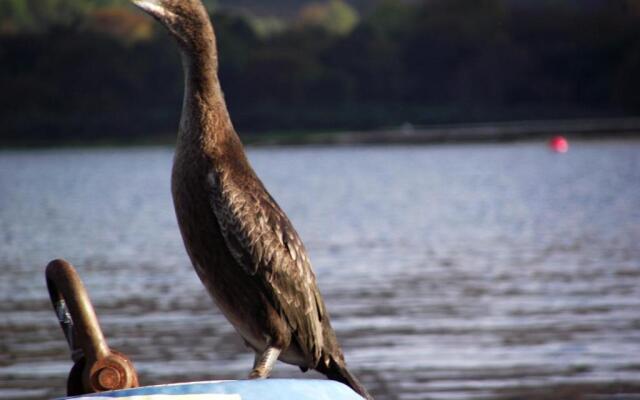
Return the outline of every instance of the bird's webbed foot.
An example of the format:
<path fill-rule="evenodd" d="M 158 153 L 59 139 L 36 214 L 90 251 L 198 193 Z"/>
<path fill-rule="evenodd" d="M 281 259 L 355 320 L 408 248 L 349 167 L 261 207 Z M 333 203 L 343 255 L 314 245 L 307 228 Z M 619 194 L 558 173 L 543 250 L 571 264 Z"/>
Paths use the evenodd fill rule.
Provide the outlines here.
<path fill-rule="evenodd" d="M 264 379 L 268 377 L 270 373 L 282 350 L 278 348 L 274 347 L 268 347 L 260 354 L 256 353 L 253 369 L 249 375 L 249 379 Z"/>

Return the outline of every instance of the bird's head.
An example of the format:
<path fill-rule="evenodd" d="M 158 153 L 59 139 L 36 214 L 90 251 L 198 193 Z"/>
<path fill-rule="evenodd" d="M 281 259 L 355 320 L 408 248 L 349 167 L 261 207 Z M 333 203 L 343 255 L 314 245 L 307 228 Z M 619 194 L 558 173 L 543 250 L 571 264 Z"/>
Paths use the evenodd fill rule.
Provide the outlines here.
<path fill-rule="evenodd" d="M 135 5 L 162 23 L 175 38 L 183 49 L 187 50 L 191 50 L 204 40 L 205 42 L 212 30 L 208 14 L 201 0 L 131 0 Z"/>

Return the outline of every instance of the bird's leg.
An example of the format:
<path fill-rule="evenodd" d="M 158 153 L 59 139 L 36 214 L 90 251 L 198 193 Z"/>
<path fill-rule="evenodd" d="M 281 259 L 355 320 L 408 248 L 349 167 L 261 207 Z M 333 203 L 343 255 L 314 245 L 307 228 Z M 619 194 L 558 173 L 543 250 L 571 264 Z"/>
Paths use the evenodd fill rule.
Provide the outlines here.
<path fill-rule="evenodd" d="M 253 369 L 249 375 L 249 379 L 263 379 L 268 377 L 270 373 L 282 350 L 278 348 L 269 346 L 260 354 L 256 353 L 256 356 Z"/>

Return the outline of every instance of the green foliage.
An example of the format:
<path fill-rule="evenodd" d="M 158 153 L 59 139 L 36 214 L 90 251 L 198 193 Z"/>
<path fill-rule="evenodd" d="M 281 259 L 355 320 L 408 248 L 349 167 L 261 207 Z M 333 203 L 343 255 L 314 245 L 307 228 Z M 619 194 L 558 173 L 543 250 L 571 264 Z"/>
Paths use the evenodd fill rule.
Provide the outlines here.
<path fill-rule="evenodd" d="M 0 0 L 0 31 L 6 32 L 45 31 L 52 26 L 66 26 L 77 23 L 84 19 L 89 12 L 99 9 L 125 6 L 132 8 L 130 0 Z M 208 10 L 213 10 L 218 1 L 215 0 L 203 0 Z"/>
<path fill-rule="evenodd" d="M 329 0 L 322 3 L 312 3 L 306 6 L 301 10 L 299 18 L 300 24 L 304 27 L 310 27 L 323 29 L 330 33 L 338 35 L 346 35 L 357 25 L 359 18 L 357 11 L 342 0 Z"/>
<path fill-rule="evenodd" d="M 88 10 L 94 7 L 93 3 L 87 0 L 3 0 L 0 3 L 0 26 L 2 31 L 44 31 L 52 25 L 68 25 L 76 22 L 82 18 Z"/>
<path fill-rule="evenodd" d="M 285 21 L 279 18 L 275 17 L 268 17 L 248 16 L 247 21 L 250 25 L 256 35 L 263 39 L 266 39 L 274 35 L 282 33 L 287 29 L 287 25 Z"/>
<path fill-rule="evenodd" d="M 415 12 L 415 7 L 410 6 L 405 2 L 401 0 L 381 0 L 373 11 L 364 22 L 368 25 L 374 27 L 394 36 L 408 30 L 406 29 L 411 25 L 407 23 L 412 20 L 412 16 Z"/>
<path fill-rule="evenodd" d="M 414 124 L 487 120 L 636 115 L 640 114 L 640 11 L 632 0 L 611 0 L 580 8 L 574 0 L 539 3 L 510 0 L 433 0 L 413 4 L 400 0 L 381 0 L 375 9 L 347 30 L 310 23 L 261 30 L 258 18 L 215 13 L 213 18 L 218 40 L 221 80 L 236 127 L 242 132 L 285 129 L 362 129 L 410 122 Z M 122 137 L 152 133 L 165 134 L 174 131 L 179 115 L 182 92 L 181 66 L 175 45 L 153 21 L 129 6 L 105 7 L 109 0 L 5 0 L 0 2 L 0 21 L 18 21 L 0 32 L 0 120 L 0 139 L 5 142 L 68 137 L 93 139 L 97 133 Z M 331 7 L 342 7 L 343 2 L 320 3 L 320 15 L 327 16 Z M 55 17 L 43 17 L 48 6 Z"/>

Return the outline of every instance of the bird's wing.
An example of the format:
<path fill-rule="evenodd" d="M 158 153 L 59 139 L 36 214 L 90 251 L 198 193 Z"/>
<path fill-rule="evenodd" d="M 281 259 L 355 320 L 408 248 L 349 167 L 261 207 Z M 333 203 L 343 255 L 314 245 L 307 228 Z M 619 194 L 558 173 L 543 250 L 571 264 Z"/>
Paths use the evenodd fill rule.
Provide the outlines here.
<path fill-rule="evenodd" d="M 293 336 L 312 363 L 316 363 L 319 359 L 323 345 L 322 320 L 324 316 L 324 305 L 318 290 L 315 277 L 304 247 L 297 233 L 287 217 L 257 178 L 249 189 L 235 184 L 231 178 L 218 177 L 222 182 L 210 178 L 210 184 L 218 186 L 213 192 L 213 210 L 216 216 L 226 243 L 233 257 L 246 272 L 258 278 L 275 307 L 287 321 L 292 328 Z"/>

